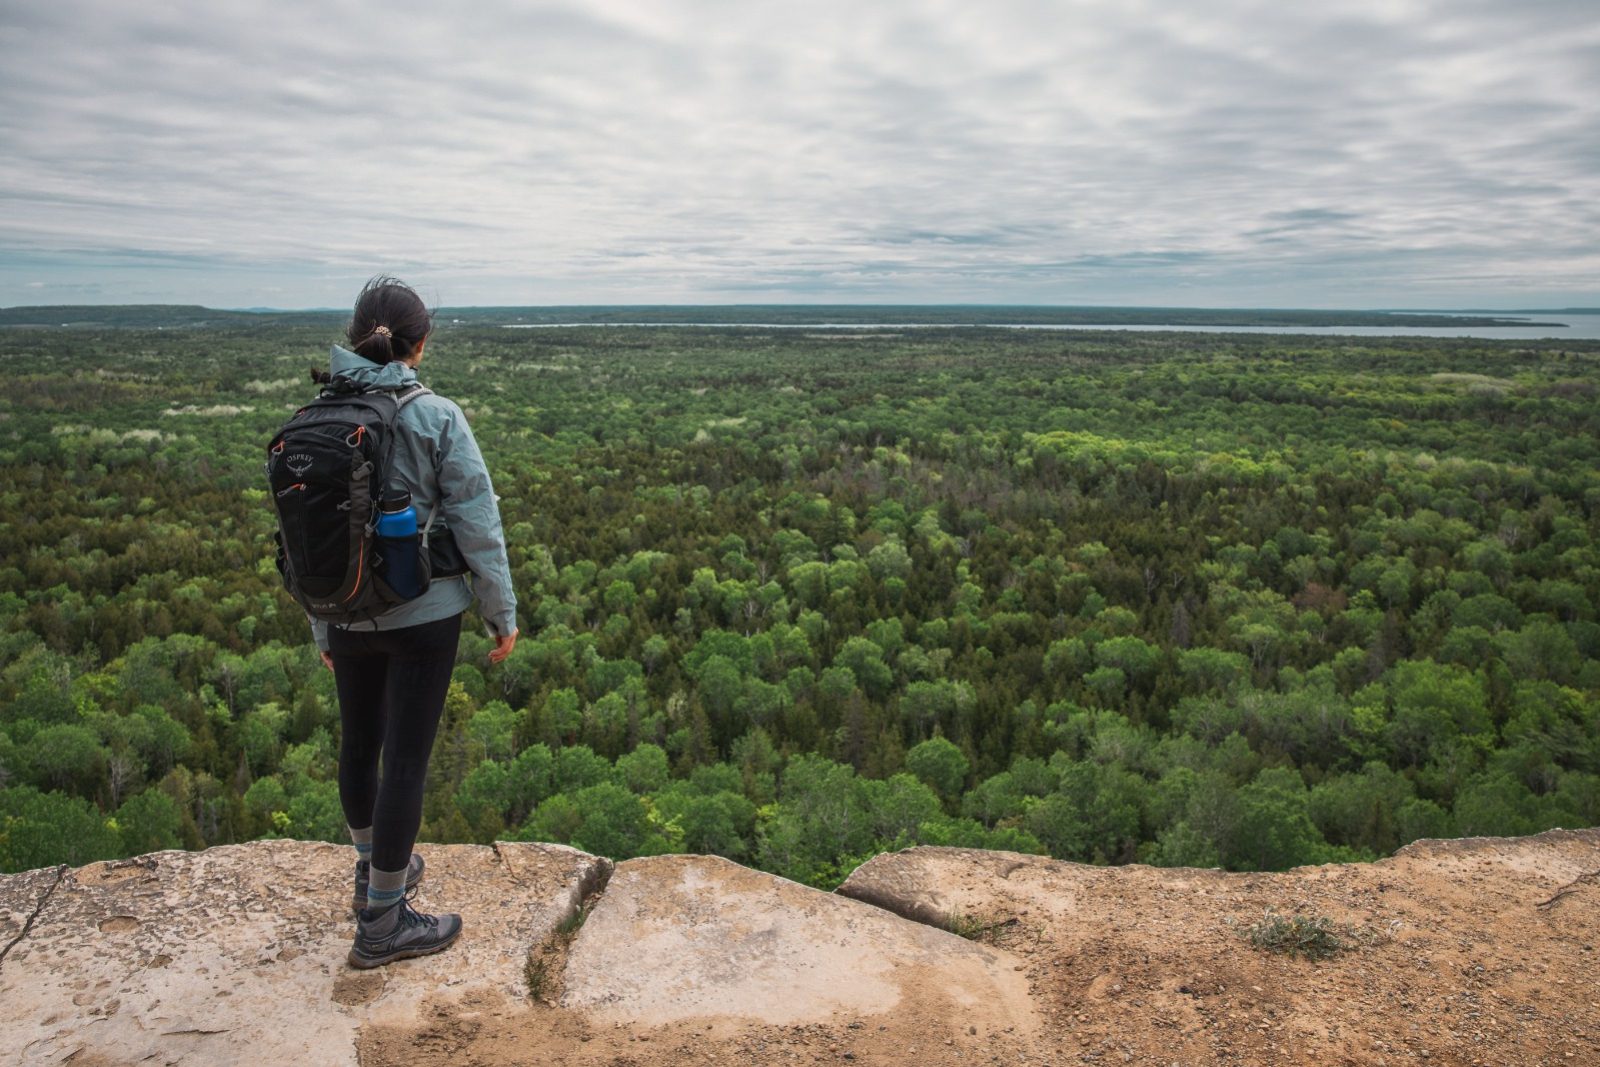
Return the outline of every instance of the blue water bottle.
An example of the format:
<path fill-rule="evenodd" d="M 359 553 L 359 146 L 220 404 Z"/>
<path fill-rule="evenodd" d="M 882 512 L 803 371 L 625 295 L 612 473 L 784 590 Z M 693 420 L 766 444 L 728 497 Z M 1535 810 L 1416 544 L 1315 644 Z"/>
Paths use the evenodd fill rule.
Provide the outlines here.
<path fill-rule="evenodd" d="M 379 540 L 379 549 L 383 562 L 383 576 L 390 588 L 402 598 L 412 599 L 422 592 L 418 563 L 418 527 L 416 513 L 409 493 L 404 492 L 384 497 L 380 504 L 380 514 L 376 529 Z"/>

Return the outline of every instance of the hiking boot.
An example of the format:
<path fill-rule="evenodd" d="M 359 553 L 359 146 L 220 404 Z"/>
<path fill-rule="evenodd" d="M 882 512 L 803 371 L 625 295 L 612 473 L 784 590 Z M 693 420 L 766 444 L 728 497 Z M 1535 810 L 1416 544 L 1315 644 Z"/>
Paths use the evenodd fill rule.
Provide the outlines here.
<path fill-rule="evenodd" d="M 460 916 L 456 914 L 435 916 L 414 911 L 407 900 L 403 899 L 394 905 L 376 912 L 365 908 L 359 913 L 357 932 L 347 959 L 350 966 L 359 969 L 370 969 L 398 960 L 436 953 L 450 946 L 460 934 L 462 927 Z"/>
<path fill-rule="evenodd" d="M 359 912 L 366 906 L 370 877 L 370 861 L 360 860 L 356 864 L 354 889 L 351 911 Z M 407 891 L 414 889 L 421 880 L 425 865 L 421 856 L 413 853 L 410 857 L 407 867 L 405 885 Z"/>

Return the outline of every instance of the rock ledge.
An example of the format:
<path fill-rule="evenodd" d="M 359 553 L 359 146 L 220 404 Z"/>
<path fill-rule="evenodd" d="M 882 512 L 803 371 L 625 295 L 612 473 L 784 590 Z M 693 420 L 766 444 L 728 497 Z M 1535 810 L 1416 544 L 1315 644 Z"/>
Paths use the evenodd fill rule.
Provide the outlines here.
<path fill-rule="evenodd" d="M 1005 853 L 925 847 L 873 858 L 830 895 L 713 857 L 663 856 L 617 864 L 558 845 L 424 846 L 430 869 L 418 906 L 462 912 L 467 932 L 449 952 L 365 973 L 348 970 L 350 850 L 281 840 L 0 877 L 0 1063 L 35 1064 L 572 1064 L 616 1067 L 833 1061 L 947 1067 L 977 1063 L 1387 1064 L 1600 1063 L 1600 828 L 1509 839 L 1419 842 L 1381 863 L 1307 868 L 1278 874 L 1091 867 Z M 1269 909 L 1333 920 L 1346 948 L 1320 963 L 1266 953 L 1240 935 Z M 549 1004 L 530 995 L 529 980 L 541 960 L 561 971 Z"/>

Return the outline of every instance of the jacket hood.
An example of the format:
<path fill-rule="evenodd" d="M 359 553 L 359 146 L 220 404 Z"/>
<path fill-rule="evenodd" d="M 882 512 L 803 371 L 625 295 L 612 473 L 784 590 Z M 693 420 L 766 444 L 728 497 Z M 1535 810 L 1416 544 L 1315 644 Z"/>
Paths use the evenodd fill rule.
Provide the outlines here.
<path fill-rule="evenodd" d="M 417 380 L 416 370 L 398 361 L 382 364 L 376 364 L 336 344 L 331 347 L 330 370 L 334 377 L 345 377 L 372 388 L 385 389 L 397 389 Z"/>

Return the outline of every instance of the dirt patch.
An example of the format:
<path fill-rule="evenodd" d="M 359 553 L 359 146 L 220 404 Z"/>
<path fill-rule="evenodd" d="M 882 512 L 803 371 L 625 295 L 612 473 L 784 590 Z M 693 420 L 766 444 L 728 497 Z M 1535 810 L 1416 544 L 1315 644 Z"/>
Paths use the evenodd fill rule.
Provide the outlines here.
<path fill-rule="evenodd" d="M 987 1026 L 982 1009 L 959 1007 L 938 993 L 938 975 L 921 975 L 894 1010 L 883 1014 L 860 1016 L 842 1013 L 830 1022 L 787 1026 L 764 1025 L 725 1016 L 708 1016 L 655 1027 L 598 1024 L 581 1013 L 544 1004 L 515 1004 L 487 999 L 430 1005 L 431 1020 L 419 1027 L 368 1026 L 360 1034 L 357 1046 L 362 1067 L 454 1067 L 465 1062 L 484 1067 L 519 1065 L 575 1065 L 582 1067 L 657 1067 L 697 1064 L 755 1065 L 822 1062 L 929 1067 L 970 1067 L 974 1064 L 1032 1062 L 1040 1047 L 1032 1038 Z"/>
<path fill-rule="evenodd" d="M 369 1003 L 377 999 L 385 989 L 386 977 L 382 970 L 368 970 L 364 971 L 344 970 L 335 979 L 331 996 L 332 1002 L 348 1007 L 352 1007 Z"/>
<path fill-rule="evenodd" d="M 79 869 L 74 876 L 78 884 L 89 886 L 114 884 L 132 879 L 148 878 L 153 876 L 159 871 L 159 863 L 153 854 L 117 861 L 108 861 Z"/>
<path fill-rule="evenodd" d="M 965 915 L 989 925 L 980 935 L 1025 961 L 1031 991 L 1046 1022 L 1034 1050 L 1073 1062 L 1213 1064 L 1600 1064 L 1600 887 L 1587 876 L 1600 862 L 1600 830 L 1418 848 L 1380 863 L 1317 867 L 1264 875 L 1138 867 L 1107 869 L 1029 859 L 1000 879 L 994 854 L 921 849 L 875 860 L 885 877 L 871 880 L 881 898 L 909 888 L 911 905 L 924 906 L 933 892 L 943 914 Z M 1341 948 L 1324 960 L 1298 958 L 1257 948 L 1244 936 L 1270 909 L 1280 915 L 1326 918 L 1341 935 Z"/>

